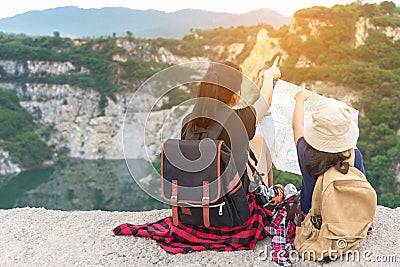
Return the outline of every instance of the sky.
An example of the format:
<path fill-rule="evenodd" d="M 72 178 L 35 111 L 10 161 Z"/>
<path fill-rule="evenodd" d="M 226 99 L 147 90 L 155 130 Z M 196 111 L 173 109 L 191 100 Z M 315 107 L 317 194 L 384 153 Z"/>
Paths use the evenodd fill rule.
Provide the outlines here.
<path fill-rule="evenodd" d="M 12 1 L 2 1 L 2 7 L 0 7 L 0 18 L 10 17 L 19 14 L 32 10 L 41 10 L 58 7 L 67 6 L 76 6 L 84 8 L 119 7 L 126 7 L 134 9 L 153 9 L 170 12 L 187 8 L 200 9 L 211 11 L 238 13 L 242 13 L 261 8 L 270 8 L 284 15 L 291 16 L 297 10 L 303 8 L 320 5 L 330 7 L 336 4 L 348 4 L 355 0 L 319 0 L 315 1 L 307 0 L 14 0 Z M 364 0 L 363 3 L 379 3 L 383 1 Z M 398 6 L 400 6 L 400 0 L 391 0 Z"/>

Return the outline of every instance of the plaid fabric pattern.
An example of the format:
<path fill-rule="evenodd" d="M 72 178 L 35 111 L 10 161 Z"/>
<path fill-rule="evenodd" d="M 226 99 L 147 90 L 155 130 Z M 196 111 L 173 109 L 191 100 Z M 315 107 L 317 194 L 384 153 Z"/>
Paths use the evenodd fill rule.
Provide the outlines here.
<path fill-rule="evenodd" d="M 171 216 L 155 222 L 141 225 L 135 225 L 126 223 L 116 227 L 113 231 L 115 235 L 132 235 L 152 238 L 156 240 L 158 244 L 166 251 L 174 254 L 179 253 L 187 253 L 192 251 L 211 250 L 223 251 L 246 250 L 254 249 L 257 241 L 265 238 L 267 234 L 264 228 L 265 224 L 268 220 L 266 211 L 256 203 L 255 194 L 248 194 L 247 197 L 251 214 L 249 219 L 242 226 L 228 227 L 212 227 L 207 228 L 202 226 L 186 225 L 179 223 L 178 226 L 173 225 Z"/>
<path fill-rule="evenodd" d="M 372 235 L 373 231 L 374 233 L 375 227 L 374 222 L 372 222 L 372 223 L 368 230 L 367 235 Z"/>
<path fill-rule="evenodd" d="M 285 203 L 294 201 L 294 196 L 277 205 L 273 211 L 263 208 L 256 203 L 256 194 L 248 193 L 247 198 L 251 214 L 247 222 L 243 226 L 229 227 L 211 227 L 207 228 L 201 226 L 178 224 L 178 226 L 173 225 L 171 216 L 155 222 L 139 225 L 135 225 L 127 223 L 120 225 L 113 229 L 114 235 L 131 235 L 152 238 L 166 251 L 173 254 L 207 250 L 226 251 L 253 250 L 258 240 L 261 240 L 268 236 L 272 236 L 271 248 L 272 252 L 272 259 L 282 266 L 292 266 L 292 262 L 289 256 L 294 249 L 295 229 L 307 215 L 301 211 L 300 198 L 298 202 L 295 219 L 292 221 L 286 221 L 287 213 Z M 368 232 L 369 235 L 373 233 L 374 225 L 372 224 Z"/>
<path fill-rule="evenodd" d="M 287 256 L 290 250 L 294 249 L 293 244 L 286 244 L 287 239 L 293 243 L 295 231 L 295 227 L 292 222 L 286 225 L 286 210 L 283 202 L 272 211 L 264 208 L 257 204 L 255 194 L 249 193 L 247 197 L 251 215 L 244 225 L 232 227 L 211 227 L 207 228 L 201 226 L 178 224 L 178 226 L 173 225 L 171 217 L 164 218 L 156 222 L 139 225 L 135 225 L 127 223 L 121 225 L 113 229 L 114 235 L 131 235 L 152 238 L 166 251 L 174 254 L 179 253 L 187 253 L 193 251 L 209 250 L 224 251 L 253 250 L 257 241 L 263 239 L 269 235 L 274 236 L 272 241 L 273 259 L 281 265 L 286 266 L 291 263 Z M 292 197 L 287 201 L 293 201 Z"/>
<path fill-rule="evenodd" d="M 289 256 L 291 251 L 295 250 L 294 243 L 296 226 L 298 222 L 301 222 L 305 218 L 305 214 L 302 211 L 300 205 L 300 199 L 298 199 L 296 213 L 294 221 L 287 221 L 287 211 L 285 207 L 285 203 L 293 203 L 295 196 L 291 196 L 291 197 L 277 205 L 272 213 L 272 217 L 265 227 L 265 229 L 269 235 L 273 236 L 271 244 L 272 255 L 272 259 L 280 265 L 283 266 L 291 266 L 293 262 L 291 260 Z"/>

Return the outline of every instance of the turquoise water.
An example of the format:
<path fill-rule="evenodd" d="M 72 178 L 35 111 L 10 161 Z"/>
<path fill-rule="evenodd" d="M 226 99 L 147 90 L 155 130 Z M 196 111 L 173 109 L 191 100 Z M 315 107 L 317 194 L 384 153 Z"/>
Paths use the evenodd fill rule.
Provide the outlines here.
<path fill-rule="evenodd" d="M 26 171 L 16 175 L 5 177 L 0 177 L 0 209 L 7 209 L 19 207 L 43 207 L 47 209 L 64 210 L 96 210 L 119 211 L 140 211 L 156 209 L 167 208 L 167 206 L 149 196 L 139 187 L 131 176 L 127 168 L 124 160 L 77 160 L 71 159 L 64 163 L 48 167 Z M 137 160 L 137 165 L 142 171 L 141 175 L 144 176 L 148 173 L 148 164 L 141 160 Z"/>

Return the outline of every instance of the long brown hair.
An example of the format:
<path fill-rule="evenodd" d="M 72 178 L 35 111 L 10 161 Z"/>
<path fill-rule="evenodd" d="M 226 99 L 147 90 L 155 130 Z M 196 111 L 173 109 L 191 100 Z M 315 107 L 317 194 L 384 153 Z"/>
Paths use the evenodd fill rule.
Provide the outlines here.
<path fill-rule="evenodd" d="M 318 177 L 326 172 L 330 168 L 333 166 L 339 171 L 345 174 L 347 173 L 349 168 L 349 163 L 343 162 L 351 156 L 344 155 L 344 152 L 335 153 L 331 153 L 320 151 L 314 148 L 307 143 L 306 144 L 306 150 L 312 153 L 311 159 L 307 162 L 305 166 L 308 172 L 312 177 L 313 179 L 317 180 Z"/>
<path fill-rule="evenodd" d="M 200 100 L 203 99 L 215 99 L 220 101 L 227 105 L 231 105 L 235 94 L 239 93 L 242 80 L 242 70 L 240 66 L 230 61 L 221 61 L 216 64 L 212 63 L 209 68 L 203 80 L 199 85 L 197 95 L 197 99 L 192 112 L 192 118 L 186 127 L 193 133 L 197 127 L 206 129 L 209 125 L 211 120 L 209 118 L 215 117 L 217 107 L 214 105 L 210 105 L 210 102 Z"/>

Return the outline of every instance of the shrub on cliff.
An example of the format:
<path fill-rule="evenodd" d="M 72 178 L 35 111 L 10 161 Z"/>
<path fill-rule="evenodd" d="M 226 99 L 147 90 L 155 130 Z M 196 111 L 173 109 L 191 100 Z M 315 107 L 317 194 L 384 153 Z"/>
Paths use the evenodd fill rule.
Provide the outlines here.
<path fill-rule="evenodd" d="M 34 132 L 35 128 L 32 115 L 22 108 L 19 104 L 18 99 L 14 92 L 2 90 L 0 89 L 0 141 L 0 147 L 9 152 L 12 161 L 20 164 L 24 167 L 29 167 L 40 163 L 52 157 L 52 152 L 45 142 L 40 139 L 38 135 Z"/>

